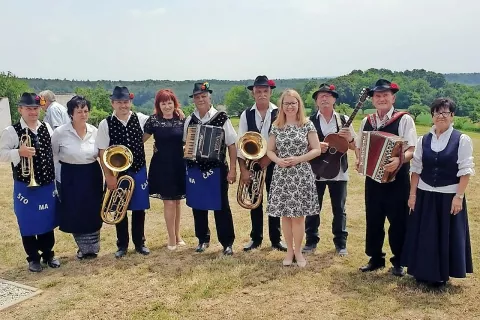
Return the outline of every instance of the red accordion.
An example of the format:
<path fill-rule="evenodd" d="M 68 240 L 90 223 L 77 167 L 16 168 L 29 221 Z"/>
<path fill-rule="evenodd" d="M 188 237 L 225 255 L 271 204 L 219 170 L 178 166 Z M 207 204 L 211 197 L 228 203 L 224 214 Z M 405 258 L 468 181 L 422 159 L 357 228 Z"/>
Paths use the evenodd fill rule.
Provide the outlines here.
<path fill-rule="evenodd" d="M 379 131 L 368 131 L 362 133 L 361 142 L 359 164 L 358 172 L 363 175 L 369 177 L 375 181 L 381 183 L 393 182 L 397 173 L 401 166 L 401 165 L 393 172 L 386 172 L 383 167 L 390 162 L 390 158 L 395 157 L 400 157 L 400 163 L 403 163 L 404 157 L 403 147 L 406 142 L 404 139 L 396 135 L 390 133 Z"/>

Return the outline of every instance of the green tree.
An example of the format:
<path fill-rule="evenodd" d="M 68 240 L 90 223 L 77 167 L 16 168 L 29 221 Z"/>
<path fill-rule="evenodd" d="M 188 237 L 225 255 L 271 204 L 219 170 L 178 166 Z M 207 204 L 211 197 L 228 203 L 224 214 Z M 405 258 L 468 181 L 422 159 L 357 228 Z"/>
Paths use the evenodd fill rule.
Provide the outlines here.
<path fill-rule="evenodd" d="M 417 118 L 417 117 L 422 114 L 428 114 L 430 111 L 429 107 L 425 105 L 418 104 L 414 104 L 416 105 L 413 105 L 408 108 L 408 112 L 409 112 L 411 116 L 413 116 L 415 123 Z"/>
<path fill-rule="evenodd" d="M 351 106 L 345 103 L 338 104 L 340 105 L 335 106 L 335 111 L 338 113 L 343 114 L 349 116 L 353 113 L 353 108 L 349 107 Z"/>
<path fill-rule="evenodd" d="M 99 86 L 93 88 L 76 88 L 74 92 L 78 95 L 82 95 L 91 102 L 92 106 L 96 108 L 97 110 L 101 110 L 108 113 L 108 114 L 112 112 L 112 109 L 109 92 L 103 88 Z"/>
<path fill-rule="evenodd" d="M 195 106 L 192 102 L 191 104 L 184 106 L 181 107 L 181 108 L 185 115 L 185 117 L 187 117 L 192 114 L 195 109 Z"/>
<path fill-rule="evenodd" d="M 235 115 L 239 116 L 243 111 L 254 104 L 255 102 L 250 92 L 243 86 L 233 86 L 225 95 L 224 105 L 225 104 L 229 115 Z"/>
<path fill-rule="evenodd" d="M 10 109 L 11 118 L 13 123 L 17 122 L 20 118 L 20 116 L 17 110 L 17 103 L 22 93 L 31 91 L 26 81 L 20 79 L 16 77 L 13 73 L 9 72 L 5 73 L 1 72 L 0 75 L 0 97 L 6 97 L 9 99 Z"/>
<path fill-rule="evenodd" d="M 97 127 L 98 127 L 99 123 L 109 115 L 109 112 L 103 111 L 105 110 L 100 110 L 93 106 L 89 116 L 89 123 Z"/>

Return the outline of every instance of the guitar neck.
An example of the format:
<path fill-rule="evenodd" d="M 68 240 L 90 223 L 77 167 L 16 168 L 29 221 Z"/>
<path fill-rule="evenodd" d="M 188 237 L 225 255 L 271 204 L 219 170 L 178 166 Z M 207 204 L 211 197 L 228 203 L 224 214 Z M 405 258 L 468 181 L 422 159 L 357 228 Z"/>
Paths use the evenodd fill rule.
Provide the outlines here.
<path fill-rule="evenodd" d="M 362 94 L 362 98 L 360 98 L 355 107 L 353 111 L 348 120 L 343 127 L 349 128 L 348 127 L 350 126 L 358 112 L 360 110 L 364 103 L 366 96 Z"/>

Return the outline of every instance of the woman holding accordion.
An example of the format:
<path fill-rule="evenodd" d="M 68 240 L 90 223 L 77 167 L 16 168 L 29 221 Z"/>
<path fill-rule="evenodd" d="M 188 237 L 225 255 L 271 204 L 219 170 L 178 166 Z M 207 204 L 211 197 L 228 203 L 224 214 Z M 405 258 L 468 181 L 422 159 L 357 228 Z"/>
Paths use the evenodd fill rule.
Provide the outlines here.
<path fill-rule="evenodd" d="M 74 96 L 67 104 L 67 112 L 71 119 L 70 123 L 62 125 L 55 130 L 52 137 L 52 145 L 54 157 L 56 161 L 56 176 L 59 199 L 58 213 L 59 217 L 59 229 L 64 232 L 72 234 L 78 246 L 77 259 L 96 258 L 100 248 L 100 231 L 102 224 L 100 213 L 103 193 L 103 177 L 100 165 L 97 160 L 99 152 L 95 145 L 95 141 L 97 134 L 97 128 L 87 123 L 91 106 L 90 102 L 81 96 Z"/>
<path fill-rule="evenodd" d="M 470 176 L 474 174 L 473 149 L 471 138 L 453 128 L 454 115 L 456 108 L 455 103 L 450 98 L 439 98 L 434 101 L 431 106 L 432 119 L 434 124 L 430 132 L 418 139 L 413 158 L 411 169 L 411 186 L 408 204 L 411 209 L 404 248 L 403 260 L 408 268 L 407 272 L 419 282 L 435 287 L 443 287 L 450 277 L 465 278 L 467 273 L 473 272 L 466 202 L 464 194 L 469 182 Z"/>

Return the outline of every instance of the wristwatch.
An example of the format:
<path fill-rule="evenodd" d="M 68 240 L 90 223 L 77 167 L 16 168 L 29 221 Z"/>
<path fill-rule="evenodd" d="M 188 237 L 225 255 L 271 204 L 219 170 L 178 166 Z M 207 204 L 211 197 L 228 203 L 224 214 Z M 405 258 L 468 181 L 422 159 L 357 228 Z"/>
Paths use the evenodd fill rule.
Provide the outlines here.
<path fill-rule="evenodd" d="M 464 194 L 457 194 L 454 196 L 460 199 L 463 199 L 464 198 Z"/>

